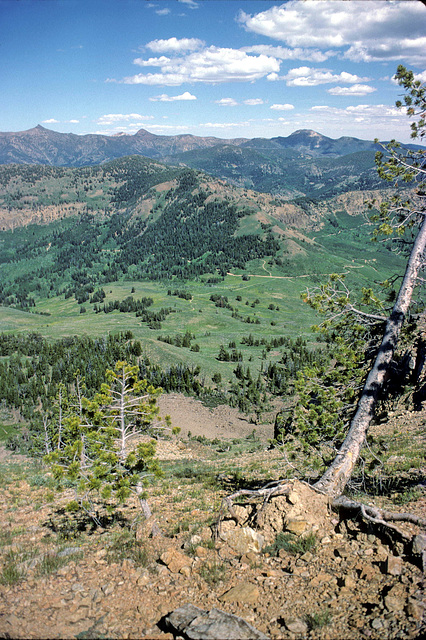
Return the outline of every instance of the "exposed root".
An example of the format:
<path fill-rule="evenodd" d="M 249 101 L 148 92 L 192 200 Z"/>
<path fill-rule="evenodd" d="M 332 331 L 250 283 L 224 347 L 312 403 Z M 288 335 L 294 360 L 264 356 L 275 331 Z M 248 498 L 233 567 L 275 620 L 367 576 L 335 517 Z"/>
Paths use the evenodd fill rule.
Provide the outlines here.
<path fill-rule="evenodd" d="M 413 514 L 405 513 L 393 512 L 366 505 L 356 501 L 351 500 L 344 496 L 340 496 L 332 501 L 332 507 L 341 514 L 348 513 L 351 517 L 361 515 L 364 520 L 371 523 L 376 524 L 395 532 L 400 535 L 403 540 L 410 541 L 411 537 L 390 522 L 402 521 L 411 523 L 421 527 L 426 528 L 426 519 L 421 518 Z"/>
<path fill-rule="evenodd" d="M 412 542 L 414 538 L 396 526 L 393 522 L 406 522 L 417 526 L 426 529 L 426 519 L 422 518 L 410 513 L 400 513 L 381 509 L 352 500 L 344 496 L 340 496 L 334 499 L 330 498 L 328 504 L 330 508 L 338 513 L 341 519 L 361 519 L 366 523 L 373 526 L 393 540 L 397 539 L 405 544 Z M 223 498 L 214 534 L 216 539 L 220 536 L 222 522 L 228 514 L 239 526 L 241 517 L 237 512 L 235 502 L 238 498 L 245 497 L 251 502 L 261 502 L 261 507 L 257 509 L 255 516 L 258 527 L 262 520 L 260 516 L 264 513 L 266 507 L 271 500 L 279 496 L 289 496 L 294 489 L 294 480 L 280 480 L 268 484 L 256 490 L 241 489 Z M 327 494 L 304 482 L 296 481 L 308 487 L 310 491 L 327 497 Z M 309 510 L 309 497 L 305 496 L 307 503 L 304 508 Z"/>
<path fill-rule="evenodd" d="M 285 483 L 282 479 L 268 484 L 257 490 L 241 489 L 234 493 L 223 498 L 219 512 L 219 514 L 214 533 L 215 539 L 217 539 L 220 533 L 221 524 L 227 512 L 228 512 L 238 525 L 239 523 L 239 518 L 234 509 L 234 501 L 240 497 L 244 496 L 251 499 L 262 499 L 263 503 L 258 515 L 262 513 L 271 498 L 278 496 L 287 495 L 290 493 L 291 489 L 290 485 Z"/>

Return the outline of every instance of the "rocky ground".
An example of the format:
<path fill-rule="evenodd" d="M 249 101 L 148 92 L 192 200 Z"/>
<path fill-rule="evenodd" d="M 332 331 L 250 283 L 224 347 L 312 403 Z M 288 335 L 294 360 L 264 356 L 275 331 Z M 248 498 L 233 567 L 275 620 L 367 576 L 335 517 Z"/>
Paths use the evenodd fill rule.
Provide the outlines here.
<path fill-rule="evenodd" d="M 206 611 L 216 609 L 239 616 L 270 638 L 297 639 L 421 638 L 425 631 L 424 576 L 421 569 L 421 555 L 409 553 L 407 548 L 359 522 L 342 522 L 327 508 L 327 503 L 304 483 L 292 480 L 290 496 L 275 498 L 263 515 L 263 527 L 255 533 L 248 525 L 248 510 L 237 506 L 240 526 L 227 517 L 216 541 L 211 534 L 223 496 L 239 488 L 258 485 L 292 473 L 292 464 L 277 450 L 268 450 L 267 438 L 272 436 L 272 425 L 253 425 L 223 407 L 211 412 L 192 400 L 177 396 L 163 399 L 162 411 L 172 414 L 173 423 L 183 428 L 178 439 L 159 441 L 158 450 L 166 475 L 150 487 L 149 503 L 163 535 L 149 538 L 150 525 L 141 519 L 136 502 L 129 502 L 114 522 L 102 521 L 103 527 L 90 528 L 86 523 L 68 515 L 63 508 L 72 497 L 71 488 L 58 496 L 52 479 L 40 465 L 2 450 L 0 457 L 0 594 L 0 638 L 172 638 L 177 636 L 163 626 L 164 616 L 188 602 Z M 381 496 L 363 496 L 363 500 L 399 511 L 411 511 L 425 518 L 424 470 L 418 466 L 403 472 L 414 481 L 404 493 Z M 375 427 L 376 437 L 385 450 L 387 439 L 407 438 L 418 451 L 424 446 L 425 411 L 398 415 L 389 423 Z M 400 528 L 413 535 L 425 534 L 416 526 L 400 524 Z M 279 529 L 287 531 L 286 545 L 274 540 Z M 387 464 L 401 465 L 407 449 Z"/>

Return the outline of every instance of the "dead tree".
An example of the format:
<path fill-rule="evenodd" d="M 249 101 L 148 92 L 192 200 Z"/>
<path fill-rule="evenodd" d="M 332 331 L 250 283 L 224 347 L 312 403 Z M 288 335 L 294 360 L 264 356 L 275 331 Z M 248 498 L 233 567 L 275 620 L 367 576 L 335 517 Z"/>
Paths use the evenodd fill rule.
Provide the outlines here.
<path fill-rule="evenodd" d="M 375 234 L 396 235 L 400 237 L 412 233 L 412 245 L 403 279 L 393 308 L 386 322 L 382 340 L 375 360 L 366 380 L 347 434 L 337 454 L 320 479 L 311 488 L 328 496 L 332 507 L 351 516 L 355 514 L 367 521 L 398 532 L 404 539 L 404 534 L 391 525 L 391 521 L 406 521 L 426 528 L 426 520 L 407 513 L 394 513 L 367 506 L 343 496 L 343 492 L 354 471 L 370 425 L 374 417 L 376 404 L 388 373 L 404 321 L 412 301 L 414 291 L 420 280 L 426 257 L 426 150 L 400 150 L 400 145 L 393 141 L 383 148 L 387 156 L 380 150 L 375 156 L 379 175 L 385 180 L 394 182 L 396 186 L 401 182 L 412 187 L 411 197 L 407 199 L 397 195 L 381 205 L 375 220 L 378 224 Z M 412 137 L 421 139 L 426 136 L 426 85 L 417 80 L 412 72 L 400 65 L 395 77 L 406 92 L 403 103 L 397 102 L 397 107 L 405 107 L 409 116 L 418 118 L 411 125 Z M 240 490 L 224 499 L 218 526 L 226 510 L 232 514 L 234 500 L 242 496 L 258 497 L 264 504 L 274 496 L 286 494 L 286 480 L 268 485 L 257 491 Z"/>

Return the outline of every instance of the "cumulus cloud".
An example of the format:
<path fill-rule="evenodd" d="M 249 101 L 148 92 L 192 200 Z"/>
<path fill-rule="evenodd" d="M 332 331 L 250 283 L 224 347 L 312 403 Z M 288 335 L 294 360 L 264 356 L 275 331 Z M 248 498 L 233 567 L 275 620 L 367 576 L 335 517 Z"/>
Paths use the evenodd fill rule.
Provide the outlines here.
<path fill-rule="evenodd" d="M 221 98 L 223 99 L 216 100 L 215 103 L 220 105 L 221 106 L 229 106 L 233 107 L 238 105 L 238 103 L 235 99 L 231 98 Z"/>
<path fill-rule="evenodd" d="M 210 47 L 184 55 L 171 58 L 163 56 L 146 60 L 139 58 L 134 59 L 135 64 L 142 67 L 153 66 L 160 67 L 160 73 L 137 74 L 123 79 L 122 83 L 129 84 L 160 85 L 177 86 L 183 83 L 220 83 L 232 81 L 254 81 L 273 73 L 277 73 L 280 67 L 279 63 L 275 58 L 264 55 L 249 55 L 243 51 L 230 48 L 211 46 Z"/>
<path fill-rule="evenodd" d="M 179 0 L 177 1 L 184 4 L 187 6 L 192 9 L 197 9 L 199 5 L 198 4 L 198 3 L 193 0 Z"/>
<path fill-rule="evenodd" d="M 211 122 L 203 123 L 198 126 L 201 128 L 210 128 L 227 130 L 228 129 L 239 128 L 237 127 L 245 128 L 249 127 L 251 123 L 250 121 L 245 121 L 241 122 L 235 122 L 215 123 Z"/>
<path fill-rule="evenodd" d="M 331 83 L 340 82 L 347 84 L 354 84 L 362 82 L 369 82 L 369 78 L 363 78 L 347 72 L 342 72 L 339 74 L 335 74 L 327 69 L 318 69 L 305 66 L 289 70 L 287 74 L 281 77 L 286 81 L 287 86 L 297 86 L 308 87 Z"/>
<path fill-rule="evenodd" d="M 97 121 L 96 121 L 98 125 L 103 125 L 108 126 L 114 124 L 118 122 L 128 122 L 133 120 L 137 120 L 139 121 L 144 120 L 148 120 L 153 118 L 153 116 L 146 116 L 135 113 L 129 114 L 107 114 L 99 117 Z"/>
<path fill-rule="evenodd" d="M 259 98 L 255 98 L 257 99 L 247 99 L 242 102 L 246 105 L 253 106 L 261 105 L 265 103 L 264 102 L 263 99 Z"/>
<path fill-rule="evenodd" d="M 54 124 L 59 123 L 59 121 L 53 118 L 49 118 L 51 119 L 42 120 L 43 124 Z"/>
<path fill-rule="evenodd" d="M 290 104 L 273 104 L 270 108 L 270 109 L 275 110 L 285 111 L 292 110 L 294 109 L 294 105 Z"/>
<path fill-rule="evenodd" d="M 425 27 L 425 11 L 423 3 L 399 1 L 395 2 L 384 2 L 380 0 L 370 0 L 370 2 L 349 2 L 345 0 L 306 0 L 302 3 L 298 0 L 291 0 L 286 3 L 252 15 L 241 11 L 238 18 L 240 23 L 246 30 L 284 42 L 291 47 L 344 48 L 344 56 L 354 61 L 375 61 L 404 60 L 408 63 L 420 66 L 424 64 L 426 56 Z"/>
<path fill-rule="evenodd" d="M 341 96 L 361 96 L 366 95 L 372 93 L 376 91 L 376 89 L 370 86 L 361 84 L 355 84 L 349 87 L 341 87 L 339 86 L 328 89 L 327 92 L 332 95 Z"/>
<path fill-rule="evenodd" d="M 298 47 L 294 48 L 286 48 L 281 46 L 267 45 L 254 45 L 252 46 L 242 47 L 242 51 L 249 53 L 252 53 L 268 55 L 283 60 L 292 60 L 296 59 L 301 60 L 305 60 L 313 62 L 322 62 L 337 54 L 332 51 L 321 51 L 317 49 L 306 49 Z"/>
<path fill-rule="evenodd" d="M 305 114 L 303 127 L 308 127 L 337 139 L 338 135 L 349 135 L 371 140 L 377 137 L 382 140 L 388 140 L 394 138 L 403 142 L 410 141 L 410 128 L 405 109 L 401 109 L 383 104 L 356 104 L 341 108 L 325 105 L 319 105 L 311 107 L 310 111 L 312 118 Z"/>
<path fill-rule="evenodd" d="M 398 109 L 397 107 L 381 104 L 376 105 L 362 104 L 357 105 L 352 105 L 343 109 L 324 105 L 319 105 L 311 107 L 311 111 L 326 113 L 333 116 L 351 115 L 351 117 L 364 118 L 362 119 L 399 118 L 403 119 L 406 123 L 406 111 L 404 108 Z"/>
<path fill-rule="evenodd" d="M 162 94 L 158 96 L 150 97 L 149 100 L 152 101 L 170 102 L 179 101 L 186 101 L 197 100 L 196 96 L 193 95 L 187 91 L 182 94 L 175 96 L 169 96 L 166 94 Z"/>
<path fill-rule="evenodd" d="M 171 52 L 175 53 L 183 51 L 193 51 L 199 49 L 205 45 L 204 41 L 196 38 L 187 38 L 177 39 L 175 36 L 168 39 L 160 39 L 154 40 L 145 45 L 148 49 L 155 53 L 166 52 Z"/>
<path fill-rule="evenodd" d="M 420 73 L 414 74 L 414 79 L 419 81 L 422 83 L 426 83 L 426 70 Z"/>

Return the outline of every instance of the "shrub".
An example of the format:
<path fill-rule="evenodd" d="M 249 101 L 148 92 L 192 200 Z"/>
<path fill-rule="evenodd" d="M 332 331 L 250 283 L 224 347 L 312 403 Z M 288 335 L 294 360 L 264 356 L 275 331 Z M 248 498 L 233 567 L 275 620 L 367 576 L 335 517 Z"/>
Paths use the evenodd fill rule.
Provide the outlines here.
<path fill-rule="evenodd" d="M 307 536 L 298 537 L 291 533 L 279 532 L 276 537 L 275 541 L 270 545 L 264 547 L 263 552 L 268 553 L 272 556 L 278 556 L 281 549 L 292 555 L 296 555 L 306 553 L 306 552 L 315 550 L 317 539 L 315 534 L 311 532 L 306 535 Z"/>

